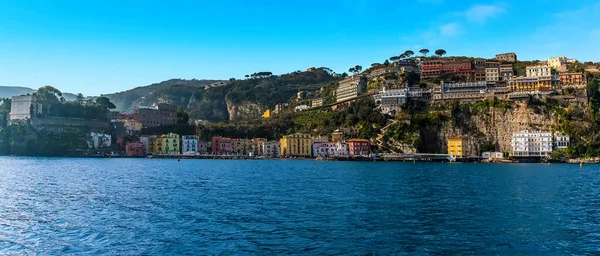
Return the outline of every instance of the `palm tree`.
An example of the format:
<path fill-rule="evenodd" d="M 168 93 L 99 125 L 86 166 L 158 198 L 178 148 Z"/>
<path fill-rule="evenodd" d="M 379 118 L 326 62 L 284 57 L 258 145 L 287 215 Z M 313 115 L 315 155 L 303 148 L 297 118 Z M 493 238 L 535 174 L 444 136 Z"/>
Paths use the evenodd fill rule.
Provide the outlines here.
<path fill-rule="evenodd" d="M 447 53 L 444 49 L 439 49 L 435 51 L 435 54 L 439 57 L 441 57 Z"/>
<path fill-rule="evenodd" d="M 413 54 L 414 56 L 414 52 L 412 50 L 408 50 L 403 54 L 405 54 L 407 58 L 410 58 Z"/>
<path fill-rule="evenodd" d="M 402 59 L 406 58 L 406 55 L 403 53 L 398 56 L 400 58 L 398 59 Z"/>
<path fill-rule="evenodd" d="M 393 56 L 389 58 L 392 62 L 395 62 L 399 60 L 399 57 L 397 56 Z"/>
<path fill-rule="evenodd" d="M 425 48 L 426 49 L 422 49 L 419 51 L 422 55 L 423 53 L 423 55 L 425 58 L 430 51 L 429 50 Z"/>
<path fill-rule="evenodd" d="M 361 72 L 363 68 L 362 66 L 358 65 L 357 64 L 354 68 L 354 72 L 357 74 Z"/>

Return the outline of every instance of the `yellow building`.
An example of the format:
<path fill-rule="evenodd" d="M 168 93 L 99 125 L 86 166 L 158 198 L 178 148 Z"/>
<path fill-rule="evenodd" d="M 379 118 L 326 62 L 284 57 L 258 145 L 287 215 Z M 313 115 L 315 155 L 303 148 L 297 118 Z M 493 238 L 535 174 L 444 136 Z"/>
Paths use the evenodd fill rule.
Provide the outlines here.
<path fill-rule="evenodd" d="M 463 146 L 465 143 L 464 139 L 459 137 L 452 137 L 454 138 L 449 138 L 447 142 L 448 146 L 448 153 L 449 155 L 453 155 L 460 158 L 464 157 L 464 150 Z"/>
<path fill-rule="evenodd" d="M 149 153 L 160 154 L 169 154 L 174 155 L 181 154 L 180 146 L 181 146 L 180 140 L 180 136 L 178 134 L 171 133 L 167 134 L 158 136 L 150 141 L 149 149 Z"/>
<path fill-rule="evenodd" d="M 295 134 L 287 135 L 280 139 L 280 145 L 281 155 L 284 157 L 293 156 L 310 157 L 312 154 L 312 140 L 310 135 L 297 133 Z"/>
<path fill-rule="evenodd" d="M 559 82 L 559 80 L 555 77 L 547 76 L 549 77 L 517 77 L 512 79 L 508 81 L 508 89 L 514 92 L 529 91 L 537 91 L 535 90 L 544 91 L 551 91 L 555 89 Z"/>
<path fill-rule="evenodd" d="M 271 111 L 268 109 L 264 112 L 263 117 L 264 118 L 270 118 L 271 116 Z"/>

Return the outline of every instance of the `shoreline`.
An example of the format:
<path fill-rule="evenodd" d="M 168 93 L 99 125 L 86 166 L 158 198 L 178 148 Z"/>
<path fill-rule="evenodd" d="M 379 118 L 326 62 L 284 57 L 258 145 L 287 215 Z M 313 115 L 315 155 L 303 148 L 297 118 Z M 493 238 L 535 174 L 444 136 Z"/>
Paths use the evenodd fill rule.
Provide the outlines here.
<path fill-rule="evenodd" d="M 309 157 L 271 158 L 243 156 L 223 156 L 201 155 L 197 156 L 175 155 L 143 156 L 113 156 L 109 155 L 87 156 L 38 156 L 16 155 L 4 155 L 8 157 L 38 157 L 61 158 L 85 158 L 130 159 L 162 159 L 185 160 L 271 160 L 303 160 L 322 161 L 326 162 L 331 161 L 356 162 L 379 162 L 432 163 L 476 163 L 487 164 L 491 163 L 498 164 L 521 164 L 526 163 L 539 164 L 537 163 L 546 164 L 556 163 L 563 164 L 600 164 L 600 158 L 578 159 L 549 160 L 533 161 L 530 159 L 526 161 L 521 161 L 509 159 L 488 161 L 471 158 L 458 159 L 452 162 L 445 160 L 417 159 L 406 159 L 402 160 L 396 159 L 384 159 L 380 157 L 373 158 L 369 157 L 333 158 L 321 159 Z"/>

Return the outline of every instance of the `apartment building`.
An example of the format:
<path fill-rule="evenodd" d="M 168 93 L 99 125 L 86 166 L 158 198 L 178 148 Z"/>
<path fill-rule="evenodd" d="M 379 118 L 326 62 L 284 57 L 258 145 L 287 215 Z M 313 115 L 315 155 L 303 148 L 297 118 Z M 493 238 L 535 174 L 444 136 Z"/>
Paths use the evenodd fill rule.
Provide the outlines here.
<path fill-rule="evenodd" d="M 557 70 L 567 69 L 566 68 L 567 61 L 568 59 L 564 56 L 559 56 L 557 57 L 552 57 L 548 58 L 547 62 L 548 66 Z"/>
<path fill-rule="evenodd" d="M 487 94 L 487 90 L 488 86 L 486 82 L 472 82 L 450 83 L 446 83 L 442 81 L 440 85 L 435 87 L 433 97 L 434 100 L 464 100 L 483 99 Z"/>
<path fill-rule="evenodd" d="M 423 79 L 440 77 L 443 73 L 442 74 L 443 71 L 444 61 L 440 59 L 428 59 L 430 60 L 425 60 L 422 62 L 421 69 L 421 78 Z"/>
<path fill-rule="evenodd" d="M 297 133 L 293 134 L 284 136 L 280 139 L 280 144 L 281 156 L 286 157 L 294 156 L 299 157 L 310 157 L 312 154 L 312 141 L 310 135 L 306 134 Z"/>
<path fill-rule="evenodd" d="M 348 143 L 349 154 L 352 156 L 366 156 L 370 154 L 370 141 L 365 139 L 350 139 Z"/>
<path fill-rule="evenodd" d="M 497 54 L 495 55 L 495 59 L 499 61 L 514 62 L 518 61 L 517 60 L 517 56 L 515 53 L 511 52 L 509 53 L 505 53 Z"/>
<path fill-rule="evenodd" d="M 544 157 L 548 156 L 553 150 L 553 138 L 551 132 L 543 131 L 530 131 L 526 130 L 513 134 L 511 144 L 513 153 L 511 154 L 515 157 Z"/>
<path fill-rule="evenodd" d="M 535 91 L 546 92 L 550 92 L 555 89 L 558 84 L 558 80 L 556 80 L 551 76 L 547 76 L 545 77 L 515 77 L 507 82 L 509 90 L 516 92 Z"/>
<path fill-rule="evenodd" d="M 465 153 L 464 148 L 465 143 L 465 139 L 464 139 L 460 137 L 452 137 L 447 140 L 447 151 L 449 155 L 452 155 L 457 157 L 460 158 L 464 157 Z"/>
<path fill-rule="evenodd" d="M 212 147 L 211 153 L 213 154 L 217 154 L 221 155 L 226 154 L 232 154 L 233 152 L 233 140 L 230 138 L 225 138 L 220 136 L 216 136 L 212 138 L 211 149 Z"/>
<path fill-rule="evenodd" d="M 134 116 L 137 121 L 141 122 L 143 127 L 146 128 L 175 125 L 177 122 L 177 106 L 164 103 L 160 103 L 156 106 L 139 106 L 134 109 Z"/>
<path fill-rule="evenodd" d="M 512 79 L 515 76 L 514 71 L 512 64 L 501 64 L 499 68 L 499 81 L 508 81 Z"/>
<path fill-rule="evenodd" d="M 181 137 L 182 141 L 182 152 L 185 154 L 196 154 L 200 151 L 198 150 L 199 146 L 198 136 L 192 135 L 185 135 Z"/>
<path fill-rule="evenodd" d="M 136 142 L 127 142 L 126 144 L 125 151 L 127 156 L 144 156 L 146 151 L 144 150 L 145 146 L 142 142 L 138 141 L 134 141 Z"/>
<path fill-rule="evenodd" d="M 319 156 L 324 157 L 345 157 L 349 155 L 348 144 L 344 142 L 314 142 L 312 148 L 313 146 L 313 156 L 315 157 Z"/>
<path fill-rule="evenodd" d="M 354 75 L 356 76 L 349 77 L 341 81 L 340 82 L 338 87 L 336 90 L 336 102 L 341 102 L 355 98 L 363 92 L 365 88 L 367 80 L 363 77 L 358 75 Z"/>
<path fill-rule="evenodd" d="M 565 149 L 570 146 L 570 136 L 568 135 L 560 134 L 558 133 L 554 135 L 554 147 L 557 149 Z"/>
<path fill-rule="evenodd" d="M 543 77 L 555 75 L 555 72 L 553 72 L 551 67 L 547 65 L 535 65 L 533 66 L 527 66 L 526 69 L 526 76 L 529 77 Z"/>
<path fill-rule="evenodd" d="M 406 101 L 408 94 L 408 88 L 394 89 L 387 89 L 384 87 L 378 94 L 374 95 L 374 99 L 376 104 L 380 105 L 381 110 L 383 114 L 388 114 L 399 109 Z"/>
<path fill-rule="evenodd" d="M 311 101 L 311 107 L 319 107 L 323 105 L 324 101 L 324 99 L 322 98 L 316 98 Z"/>
<path fill-rule="evenodd" d="M 277 141 L 268 141 L 261 144 L 260 145 L 260 149 L 262 153 L 262 156 L 269 157 L 279 157 L 281 156 L 281 152 L 280 143 Z"/>
<path fill-rule="evenodd" d="M 572 86 L 585 85 L 587 82 L 585 76 L 581 73 L 560 73 L 559 77 L 561 86 Z"/>
<path fill-rule="evenodd" d="M 492 85 L 499 81 L 500 74 L 500 70 L 498 67 L 494 67 L 492 68 L 487 68 L 485 69 L 486 73 L 486 81 L 487 83 Z"/>
<path fill-rule="evenodd" d="M 462 61 L 448 61 L 443 63 L 443 74 L 451 74 L 466 78 L 467 82 L 473 80 L 473 76 L 472 78 L 474 67 L 473 62 L 469 60 L 466 60 Z"/>

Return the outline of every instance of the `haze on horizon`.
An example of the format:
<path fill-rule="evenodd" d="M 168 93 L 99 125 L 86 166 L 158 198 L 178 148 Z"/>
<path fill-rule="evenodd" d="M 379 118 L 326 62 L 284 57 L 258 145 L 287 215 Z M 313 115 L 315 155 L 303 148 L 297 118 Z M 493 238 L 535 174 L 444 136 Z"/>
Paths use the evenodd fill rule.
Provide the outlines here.
<path fill-rule="evenodd" d="M 302 70 L 312 66 L 326 66 L 343 73 L 356 63 L 366 67 L 409 49 L 417 52 L 422 48 L 434 49 L 443 48 L 450 55 L 492 57 L 497 53 L 515 52 L 520 59 L 541 59 L 561 55 L 583 61 L 600 59 L 600 50 L 595 46 L 600 43 L 599 2 L 590 0 L 573 1 L 545 0 L 518 1 L 514 0 L 500 1 L 419 0 L 412 2 L 381 0 L 284 1 L 262 0 L 249 2 L 241 0 L 223 1 L 77 1 L 7 0 L 0 3 L 0 85 L 36 88 L 48 84 L 68 92 L 96 95 L 121 91 L 173 78 L 221 79 L 238 78 L 259 71 L 270 71 L 276 74 Z"/>

